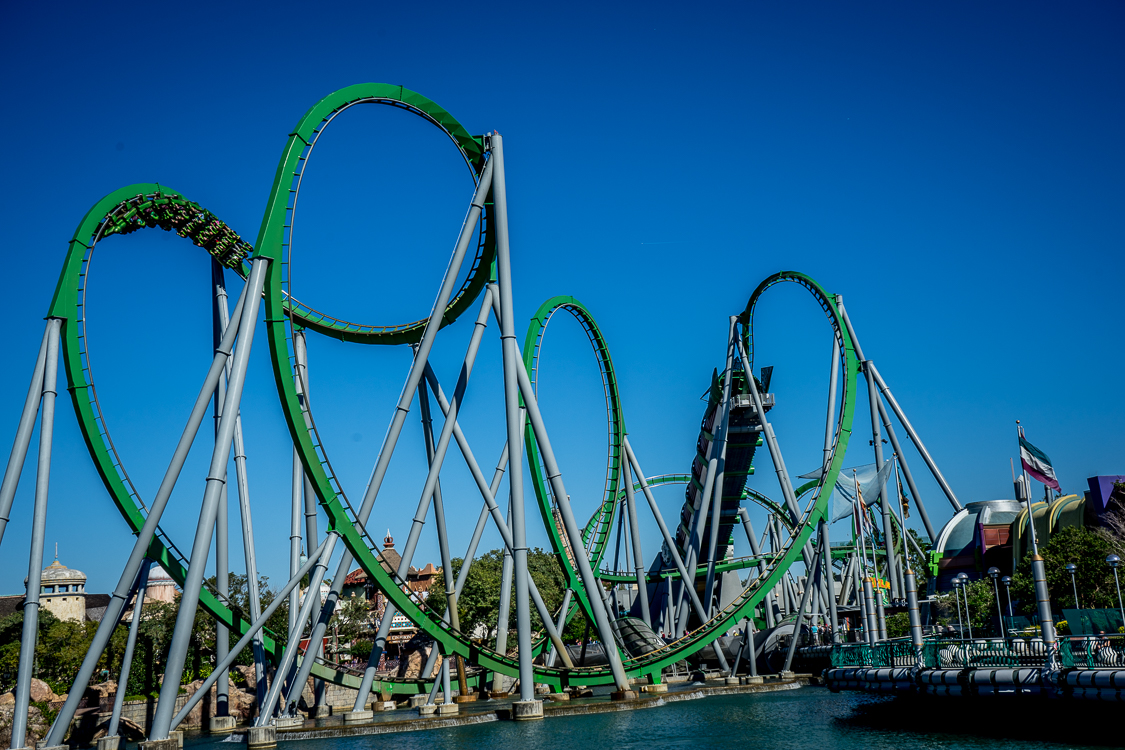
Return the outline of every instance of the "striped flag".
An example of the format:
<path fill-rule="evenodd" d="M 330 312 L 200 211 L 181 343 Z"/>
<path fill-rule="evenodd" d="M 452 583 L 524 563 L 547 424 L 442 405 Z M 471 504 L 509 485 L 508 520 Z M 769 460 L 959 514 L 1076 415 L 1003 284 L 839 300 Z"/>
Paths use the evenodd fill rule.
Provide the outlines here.
<path fill-rule="evenodd" d="M 1019 440 L 1022 466 L 1030 476 L 1047 486 L 1059 492 L 1060 488 L 1055 472 L 1048 456 L 1029 442 L 1022 436 L 1022 428 Z"/>

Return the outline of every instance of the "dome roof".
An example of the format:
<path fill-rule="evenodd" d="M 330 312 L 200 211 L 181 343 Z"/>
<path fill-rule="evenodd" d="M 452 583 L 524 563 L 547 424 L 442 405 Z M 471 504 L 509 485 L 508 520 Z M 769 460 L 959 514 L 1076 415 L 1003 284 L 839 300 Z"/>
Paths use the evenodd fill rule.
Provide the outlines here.
<path fill-rule="evenodd" d="M 58 581 L 59 582 L 85 582 L 87 578 L 85 574 L 80 571 L 68 568 L 64 566 L 56 559 L 53 563 L 42 571 L 41 579 L 43 583 Z"/>
<path fill-rule="evenodd" d="M 156 584 L 174 584 L 174 580 L 172 578 L 164 569 L 161 565 L 157 564 L 152 566 L 149 575 L 149 585 Z"/>

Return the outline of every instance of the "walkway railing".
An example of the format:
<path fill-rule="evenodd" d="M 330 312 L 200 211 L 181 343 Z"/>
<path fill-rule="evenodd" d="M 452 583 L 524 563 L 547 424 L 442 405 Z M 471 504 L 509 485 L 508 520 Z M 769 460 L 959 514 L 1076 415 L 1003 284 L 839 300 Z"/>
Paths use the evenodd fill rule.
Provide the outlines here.
<path fill-rule="evenodd" d="M 1060 657 L 1063 668 L 1100 668 L 1125 667 L 1125 634 L 1107 634 L 1105 635 L 1070 636 L 1059 636 Z"/>
<path fill-rule="evenodd" d="M 1041 667 L 1046 665 L 1047 649 L 1039 638 L 950 639 L 930 637 L 923 642 L 922 663 L 924 668 L 958 669 L 982 667 Z M 870 644 L 835 644 L 831 659 L 832 667 L 912 667 L 917 663 L 913 647 L 907 637 Z M 1115 645 L 1108 644 L 1103 636 L 1100 643 L 1076 638 L 1060 644 L 1063 651 L 1063 666 L 1073 666 L 1125 664 L 1125 651 L 1120 637 Z"/>

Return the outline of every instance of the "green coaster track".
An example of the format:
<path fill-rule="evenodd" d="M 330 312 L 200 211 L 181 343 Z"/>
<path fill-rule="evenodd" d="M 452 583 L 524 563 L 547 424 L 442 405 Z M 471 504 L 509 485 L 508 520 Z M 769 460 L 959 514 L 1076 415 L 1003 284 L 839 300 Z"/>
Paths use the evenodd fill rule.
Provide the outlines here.
<path fill-rule="evenodd" d="M 378 543 L 359 522 L 323 448 L 312 414 L 297 396 L 291 331 L 296 327 L 355 344 L 406 345 L 420 341 L 427 321 L 382 325 L 347 322 L 302 304 L 290 294 L 296 210 L 305 168 L 322 133 L 340 113 L 364 103 L 399 108 L 427 120 L 448 135 L 468 167 L 474 183 L 479 179 L 487 157 L 483 137 L 474 137 L 440 106 L 413 91 L 385 84 L 362 84 L 339 90 L 316 103 L 300 120 L 285 144 L 256 241 L 251 245 L 213 214 L 177 192 L 159 184 L 133 184 L 109 193 L 88 210 L 72 236 L 48 316 L 63 320 L 61 334 L 68 388 L 87 447 L 107 491 L 135 535 L 143 526 L 148 509 L 112 439 L 96 390 L 86 335 L 85 299 L 89 265 L 98 243 L 113 235 L 154 228 L 178 233 L 245 278 L 252 256 L 270 259 L 264 293 L 265 324 L 275 382 L 291 437 L 328 521 L 372 581 L 396 609 L 437 641 L 444 655 L 460 655 L 482 669 L 517 676 L 518 659 L 483 646 L 451 628 L 440 615 L 403 591 L 404 583 L 381 566 Z M 679 640 L 640 658 L 621 654 L 627 675 L 659 681 L 662 670 L 708 645 L 750 614 L 798 558 L 820 519 L 826 517 L 828 496 L 842 465 L 851 432 L 858 368 L 853 344 L 830 296 L 811 278 L 793 271 L 771 275 L 756 288 L 739 320 L 751 367 L 753 360 L 754 311 L 761 294 L 777 283 L 796 283 L 808 290 L 824 311 L 840 347 L 843 378 L 842 398 L 828 470 L 819 482 L 802 488 L 805 506 L 795 524 L 767 497 L 750 491 L 743 495 L 785 519 L 789 537 L 780 553 L 767 557 L 767 575 L 754 578 L 739 596 L 713 618 Z M 589 337 L 601 372 L 608 419 L 607 472 L 603 496 L 578 541 L 598 571 L 623 493 L 621 473 L 625 427 L 622 405 L 608 344 L 589 310 L 572 297 L 552 297 L 532 317 L 522 356 L 532 382 L 537 388 L 539 356 L 548 322 L 557 311 L 572 314 Z M 583 587 L 570 557 L 569 541 L 561 531 L 535 436 L 528 426 L 526 445 L 534 490 L 543 521 L 570 588 L 578 594 L 569 617 L 581 606 L 590 615 L 589 593 Z M 481 217 L 476 253 L 459 291 L 453 296 L 441 321 L 447 326 L 467 310 L 488 282 L 495 250 L 490 198 Z M 554 686 L 612 684 L 609 667 L 551 668 L 536 665 L 536 680 Z M 187 572 L 187 559 L 164 530 L 159 530 L 148 553 L 182 586 Z M 244 615 L 205 587 L 199 600 L 205 611 L 240 635 L 249 627 Z M 313 668 L 316 675 L 342 684 L 357 685 L 356 677 L 325 663 Z M 417 692 L 425 680 L 383 680 L 373 686 L 386 692 Z M 266 652 L 275 660 L 283 646 L 266 633 Z M 666 475 L 651 479 L 652 486 L 683 481 L 685 475 Z M 601 581 L 636 580 L 608 571 L 600 571 Z M 740 559 L 725 569 L 736 569 L 758 564 L 758 559 Z M 676 575 L 674 571 L 662 571 L 653 581 Z"/>

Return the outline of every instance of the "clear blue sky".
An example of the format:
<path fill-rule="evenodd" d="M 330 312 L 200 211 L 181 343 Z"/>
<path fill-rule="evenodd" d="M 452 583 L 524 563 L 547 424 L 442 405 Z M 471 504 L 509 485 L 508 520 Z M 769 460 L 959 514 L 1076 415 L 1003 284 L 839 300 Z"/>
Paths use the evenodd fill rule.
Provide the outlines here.
<path fill-rule="evenodd" d="M 402 84 L 435 99 L 474 133 L 498 129 L 506 138 L 517 318 L 523 322 L 548 295 L 572 294 L 593 308 L 613 350 L 632 439 L 649 474 L 689 469 L 709 375 L 722 361 L 726 324 L 763 277 L 782 268 L 805 271 L 845 299 L 863 342 L 964 502 L 1009 496 L 1015 419 L 1054 461 L 1064 490 L 1082 492 L 1088 475 L 1124 472 L 1121 323 L 1123 208 L 1123 11 L 1117 3 L 868 4 L 587 5 L 263 4 L 200 3 L 160 5 L 10 4 L 0 54 L 7 167 L 0 203 L 7 336 L 0 385 L 0 443 L 8 450 L 68 238 L 87 209 L 104 194 L 130 182 L 159 181 L 201 203 L 253 241 L 285 137 L 312 102 L 338 88 L 365 80 Z M 426 314 L 472 189 L 466 171 L 440 132 L 399 112 L 373 107 L 341 117 L 318 150 L 302 198 L 295 292 L 318 308 L 368 322 L 399 322 Z M 208 265 L 202 251 L 171 235 L 152 230 L 105 242 L 92 269 L 90 315 L 95 381 L 115 438 L 142 493 L 152 497 L 209 357 Z M 361 495 L 409 362 L 404 350 L 368 349 L 317 339 L 310 344 L 314 409 L 349 494 Z M 775 424 L 791 471 L 805 472 L 819 463 L 830 340 L 818 308 L 797 289 L 776 289 L 761 306 L 758 364 L 774 364 Z M 132 540 L 91 467 L 68 401 L 60 400 L 47 540 L 59 543 L 63 562 L 88 572 L 90 592 L 111 590 Z M 585 517 L 600 495 L 605 430 L 596 368 L 576 324 L 560 322 L 547 340 L 541 396 L 576 509 Z M 259 558 L 275 586 L 285 572 L 290 456 L 263 340 L 257 339 L 244 408 Z M 503 443 L 495 327 L 476 371 L 464 421 L 482 464 L 492 465 Z M 421 439 L 414 412 L 372 524 L 403 539 L 420 490 Z M 19 593 L 26 571 L 34 461 L 24 477 L 0 555 L 0 593 Z M 166 526 L 186 549 L 197 516 L 208 447 L 201 439 L 166 517 Z M 455 453 L 445 483 L 457 555 L 480 504 Z M 459 323 L 439 338 L 438 373 L 451 385 L 469 330 Z M 863 396 L 850 465 L 871 461 Z M 920 487 L 934 520 L 948 519 L 950 507 L 927 478 Z M 777 496 L 768 456 L 761 452 L 752 485 Z M 678 488 L 659 495 L 666 515 L 674 516 L 682 497 Z M 416 560 L 437 562 L 436 543 L 427 534 Z M 529 525 L 533 545 L 546 540 L 533 513 Z M 231 560 L 242 560 L 236 533 Z"/>

